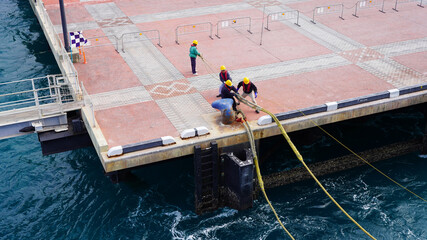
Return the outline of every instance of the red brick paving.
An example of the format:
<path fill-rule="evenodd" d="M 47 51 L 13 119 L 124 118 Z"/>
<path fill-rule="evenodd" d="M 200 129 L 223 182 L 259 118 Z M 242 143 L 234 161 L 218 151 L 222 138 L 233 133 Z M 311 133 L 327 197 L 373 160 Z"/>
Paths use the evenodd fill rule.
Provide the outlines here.
<path fill-rule="evenodd" d="M 110 147 L 127 144 L 135 143 L 165 136 L 177 136 L 178 134 L 175 128 L 162 111 L 154 101 L 150 101 L 148 102 L 134 104 L 98 111 L 96 111 L 95 115 L 99 125 Z"/>
<path fill-rule="evenodd" d="M 139 80 L 121 56 L 115 50 L 114 46 L 101 46 L 103 47 L 85 48 L 85 52 L 87 64 L 84 64 L 82 58 L 80 63 L 74 64 L 79 74 L 79 80 L 84 83 L 84 85 L 89 94 L 93 94 L 139 86 L 142 85 Z M 85 37 L 100 36 L 104 35 L 101 29 L 97 29 L 95 30 L 90 30 L 84 31 Z M 106 38 L 99 38 L 99 42 L 104 43 L 109 42 Z M 91 41 L 96 42 L 93 39 Z"/>
<path fill-rule="evenodd" d="M 124 0 L 120 1 L 117 1 L 116 4 L 127 16 L 131 16 L 145 14 L 151 14 L 155 13 L 164 12 L 174 11 L 188 9 L 206 7 L 234 3 L 243 2 L 240 0 L 217 0 L 213 1 L 197 0 L 182 0 L 178 1 L 162 0 L 146 0 L 142 1 L 130 0 Z"/>
<path fill-rule="evenodd" d="M 409 54 L 393 57 L 393 59 L 402 64 L 416 71 L 425 75 L 427 75 L 427 51 L 423 52 Z"/>
<path fill-rule="evenodd" d="M 220 65 L 226 65 L 229 71 L 256 66 L 331 53 L 331 51 L 280 22 L 272 23 L 269 31 L 263 30 L 263 46 L 259 45 L 260 39 L 262 11 L 256 9 L 245 10 L 191 17 L 182 16 L 176 19 L 136 24 L 141 30 L 156 29 L 160 30 L 163 48 L 157 47 L 176 68 L 187 78 L 192 77 L 188 53 L 189 47 L 193 39 L 199 40 L 199 50 L 206 58 L 214 69 L 216 77 Z M 391 84 L 381 80 L 353 64 L 345 66 L 263 81 L 255 83 L 260 91 L 257 103 L 275 113 L 288 111 L 365 95 L 394 88 Z M 358 11 L 359 19 L 351 16 L 355 9 L 344 9 L 344 21 L 338 18 L 339 13 L 315 17 L 316 21 L 369 47 L 389 43 L 427 37 L 427 21 L 425 21 L 425 9 L 417 7 L 412 3 L 398 5 L 399 12 L 391 11 L 394 1 L 388 0 L 385 7 L 386 14 L 379 13 L 377 8 L 367 9 Z M 150 101 L 103 110 L 96 112 L 96 118 L 110 147 L 120 145 L 138 142 L 168 135 L 176 137 L 179 133 L 154 101 Z M 79 63 L 75 64 L 79 77 L 90 94 L 113 91 L 142 85 L 138 79 L 120 55 L 116 53 L 113 46 L 86 48 L 87 64 Z M 177 1 L 157 0 L 140 1 L 132 0 L 100 0 L 81 3 L 77 0 L 65 0 L 67 11 L 67 18 L 69 23 L 94 21 L 83 5 L 113 2 L 128 16 L 156 13 L 242 2 L 237 0 L 204 1 L 198 0 L 183 0 Z M 196 88 L 188 88 L 188 79 L 145 86 L 154 100 L 168 97 L 197 92 Z M 180 45 L 175 44 L 175 30 L 178 25 L 198 23 L 201 22 L 213 22 L 212 36 L 216 40 L 211 40 L 206 32 L 189 35 L 180 36 Z M 344 3 L 346 8 L 354 6 L 355 0 L 318 0 L 287 4 L 301 13 L 311 18 L 313 7 Z M 248 16 L 252 18 L 252 36 L 243 28 L 235 29 L 220 29 L 221 40 L 215 37 L 216 30 L 215 25 L 219 20 Z M 426 75 L 427 69 L 427 52 L 422 52 L 393 57 L 396 61 Z M 369 48 L 338 53 L 343 57 L 354 63 L 382 58 L 382 55 Z M 60 24 L 57 0 L 44 0 L 45 4 L 54 24 Z M 210 104 L 217 99 L 218 89 L 200 92 Z M 246 106 L 240 105 L 250 120 L 255 120 L 264 114 L 257 114 Z M 83 31 L 86 37 L 105 35 L 101 29 Z M 210 72 L 198 58 L 198 71 L 201 76 Z M 268 5 L 277 5 L 278 1 L 270 0 Z M 253 1 L 249 3 L 256 6 L 260 1 Z M 109 42 L 104 37 L 98 43 Z M 175 82 L 175 91 L 169 88 Z"/>
<path fill-rule="evenodd" d="M 67 23 L 71 23 L 84 22 L 95 21 L 83 5 L 78 5 L 74 4 L 65 7 L 66 17 Z M 61 23 L 61 18 L 59 9 L 59 5 L 47 5 L 46 8 L 49 15 L 53 24 L 56 25 L 60 25 Z"/>

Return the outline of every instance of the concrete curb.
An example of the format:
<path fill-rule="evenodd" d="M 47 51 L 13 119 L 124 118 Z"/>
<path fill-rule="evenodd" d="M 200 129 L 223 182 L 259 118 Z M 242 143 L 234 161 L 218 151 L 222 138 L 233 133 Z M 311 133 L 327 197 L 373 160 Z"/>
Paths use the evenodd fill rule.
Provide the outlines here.
<path fill-rule="evenodd" d="M 156 147 L 170 145 L 176 143 L 173 137 L 169 136 L 165 136 L 165 137 L 158 138 L 150 140 L 132 144 L 129 144 L 121 146 L 117 146 L 113 147 L 108 150 L 107 155 L 108 157 L 117 156 L 127 153 L 132 152 L 143 150 Z"/>
<path fill-rule="evenodd" d="M 411 93 L 421 91 L 427 90 L 427 84 L 421 84 L 419 85 L 411 86 L 398 89 L 391 89 L 387 91 L 376 93 L 355 98 L 348 99 L 335 102 L 330 102 L 320 105 L 282 113 L 274 114 L 280 121 L 285 120 L 313 114 L 322 112 L 331 111 L 347 107 L 388 98 L 395 98 L 402 95 Z M 258 121 L 258 125 L 266 125 L 272 123 L 272 118 L 267 115 L 259 118 Z"/>
<path fill-rule="evenodd" d="M 417 85 L 408 87 L 404 87 L 399 89 L 400 95 L 408 94 L 411 93 L 419 91 L 427 90 L 427 84 L 421 84 Z"/>
<path fill-rule="evenodd" d="M 196 128 L 183 130 L 180 135 L 181 138 L 184 139 L 190 138 L 198 136 L 200 136 L 204 135 L 209 134 L 209 131 L 207 127 L 201 126 Z"/>

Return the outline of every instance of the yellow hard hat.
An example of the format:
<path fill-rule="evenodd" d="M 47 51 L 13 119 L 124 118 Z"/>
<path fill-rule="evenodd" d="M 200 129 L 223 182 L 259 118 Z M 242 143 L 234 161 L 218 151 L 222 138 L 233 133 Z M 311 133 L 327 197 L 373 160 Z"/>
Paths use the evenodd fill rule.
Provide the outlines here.
<path fill-rule="evenodd" d="M 223 64 L 220 68 L 221 72 L 223 70 L 226 70 L 226 68 Z"/>
<path fill-rule="evenodd" d="M 250 82 L 249 78 L 245 77 L 243 80 L 244 83 L 247 84 Z"/>
<path fill-rule="evenodd" d="M 229 80 L 225 81 L 225 83 L 226 85 L 231 87 L 232 85 L 232 81 Z"/>
<path fill-rule="evenodd" d="M 197 40 L 193 40 L 193 44 L 198 45 L 198 41 Z"/>

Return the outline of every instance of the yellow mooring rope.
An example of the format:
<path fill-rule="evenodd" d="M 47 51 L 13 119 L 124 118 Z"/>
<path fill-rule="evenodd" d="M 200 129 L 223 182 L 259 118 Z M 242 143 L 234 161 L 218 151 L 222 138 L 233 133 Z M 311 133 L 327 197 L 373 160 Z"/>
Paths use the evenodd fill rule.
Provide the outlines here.
<path fill-rule="evenodd" d="M 350 152 L 364 162 L 370 166 L 385 177 L 394 183 L 410 193 L 427 203 L 427 200 L 426 200 L 420 196 L 413 192 L 396 181 L 381 171 L 366 160 L 348 147 L 337 139 L 332 135 L 316 123 L 312 120 L 311 119 L 309 120 L 326 134 Z M 304 116 L 306 115 L 300 111 Z"/>
<path fill-rule="evenodd" d="M 324 187 L 306 164 L 301 155 L 287 134 L 280 122 L 275 115 L 270 112 L 269 111 L 250 102 L 245 99 L 239 95 L 236 96 L 239 100 L 239 101 L 244 103 L 249 106 L 251 106 L 251 105 L 256 109 L 260 110 L 270 115 L 275 122 L 279 128 L 282 134 L 297 157 L 312 177 L 325 193 L 338 208 L 357 226 L 367 235 L 372 239 L 376 239 L 345 211 L 341 206 L 329 193 Z"/>
<path fill-rule="evenodd" d="M 273 212 L 277 220 L 286 233 L 287 233 L 290 238 L 294 240 L 294 238 L 281 221 L 277 213 L 269 200 L 265 190 L 263 181 L 259 166 L 258 161 L 255 145 L 255 142 L 252 130 L 251 130 L 250 126 L 246 120 L 246 117 L 242 111 L 238 112 L 243 116 L 242 118 L 242 122 L 246 130 L 251 148 L 255 166 L 256 171 L 259 185 L 262 192 L 266 200 Z"/>
<path fill-rule="evenodd" d="M 405 187 L 390 177 L 374 166 L 365 159 L 352 150 L 347 146 L 340 141 L 311 119 L 308 120 L 312 123 L 330 137 L 346 149 L 351 153 L 371 167 L 379 173 L 403 189 L 412 194 L 416 197 L 427 203 L 427 200 Z M 275 115 L 270 113 L 264 109 L 257 105 L 244 99 L 243 98 L 245 104 L 252 108 L 261 110 L 265 112 L 271 116 L 275 120 L 276 124 L 278 120 L 275 116 Z M 306 116 L 302 111 L 298 110 L 303 116 Z M 239 95 L 239 101 L 241 97 Z"/>
<path fill-rule="evenodd" d="M 285 138 L 297 157 L 302 163 L 307 170 L 313 178 L 327 195 L 344 214 L 354 223 L 366 234 L 372 239 L 376 239 L 349 215 L 327 191 L 320 182 L 311 171 L 305 163 L 302 157 L 290 139 L 280 122 L 275 115 L 268 111 L 251 102 L 250 102 L 243 98 L 238 94 L 236 94 L 237 98 L 242 102 L 251 107 L 262 111 L 270 115 L 274 120 L 278 126 L 282 134 Z M 251 147 L 253 150 L 254 160 L 257 174 L 260 187 L 267 201 L 276 217 L 276 218 L 282 227 L 291 238 L 294 239 L 292 235 L 288 231 L 280 220 L 274 208 L 268 198 L 264 189 L 264 187 L 257 159 L 256 152 L 254 151 L 255 147 L 251 145 Z M 254 141 L 253 133 L 250 128 L 246 121 L 244 119 L 245 124 L 244 125 L 248 132 L 250 132 L 249 137 L 250 142 Z M 213 73 L 212 67 L 208 64 L 204 58 L 201 58 L 203 61 L 210 69 Z"/>

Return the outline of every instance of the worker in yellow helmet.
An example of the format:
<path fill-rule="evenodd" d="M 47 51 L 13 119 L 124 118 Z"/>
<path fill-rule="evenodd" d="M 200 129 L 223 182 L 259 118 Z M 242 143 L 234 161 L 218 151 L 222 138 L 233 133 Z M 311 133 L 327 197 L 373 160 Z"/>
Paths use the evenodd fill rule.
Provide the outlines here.
<path fill-rule="evenodd" d="M 237 90 L 233 85 L 231 80 L 226 80 L 225 83 L 224 87 L 222 89 L 221 94 L 221 98 L 223 99 L 228 98 L 233 99 L 233 110 L 236 111 L 237 111 L 236 106 L 236 101 L 234 97 L 235 94 L 230 91 L 235 91 L 233 92 L 237 93 Z"/>
<path fill-rule="evenodd" d="M 197 56 L 201 57 L 201 55 L 198 51 L 197 49 L 198 41 L 196 40 L 194 40 L 189 50 L 189 54 L 191 62 L 191 66 L 193 75 L 199 75 L 197 74 L 196 65 L 196 60 Z"/>
<path fill-rule="evenodd" d="M 239 87 L 243 87 L 243 92 L 242 97 L 245 98 L 249 95 L 254 103 L 257 104 L 255 98 L 257 98 L 257 88 L 254 83 L 253 83 L 248 79 L 250 78 L 245 77 L 243 81 L 239 82 L 237 89 L 238 90 L 241 88 Z M 257 114 L 258 112 L 259 114 L 259 110 L 255 110 Z"/>
<path fill-rule="evenodd" d="M 232 81 L 232 78 L 231 78 L 229 73 L 224 65 L 223 64 L 220 68 L 221 72 L 220 70 L 219 76 L 220 80 L 223 84 L 222 83 L 219 89 L 219 95 L 215 96 L 217 97 L 221 97 L 221 93 L 222 89 L 224 86 L 225 81 L 229 80 Z"/>

